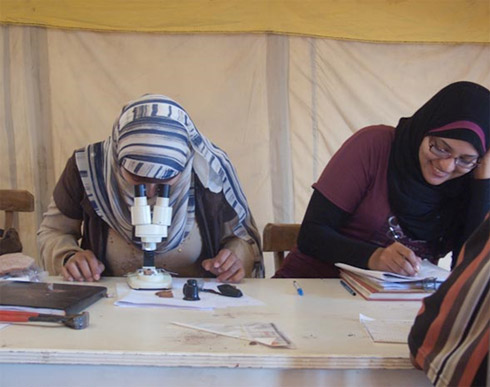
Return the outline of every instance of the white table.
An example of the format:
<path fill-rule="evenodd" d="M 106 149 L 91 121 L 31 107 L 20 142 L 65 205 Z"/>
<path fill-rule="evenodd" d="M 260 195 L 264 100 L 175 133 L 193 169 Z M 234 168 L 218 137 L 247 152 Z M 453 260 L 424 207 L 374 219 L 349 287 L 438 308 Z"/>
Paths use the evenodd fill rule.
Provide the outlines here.
<path fill-rule="evenodd" d="M 338 280 L 304 279 L 298 280 L 306 293 L 302 298 L 296 293 L 291 280 L 248 279 L 238 286 L 247 294 L 265 302 L 264 306 L 218 309 L 213 311 L 145 308 L 123 308 L 114 306 L 114 298 L 103 299 L 90 307 L 90 326 L 82 331 L 60 326 L 38 326 L 12 325 L 0 331 L 0 385 L 86 385 L 96 386 L 153 385 L 178 386 L 209 385 L 232 386 L 259 385 L 276 386 L 349 385 L 430 385 L 423 373 L 414 369 L 410 363 L 408 345 L 373 343 L 359 321 L 359 313 L 381 319 L 413 319 L 420 306 L 420 302 L 367 302 L 359 296 L 352 296 L 341 287 Z M 228 324 L 247 322 L 274 322 L 295 345 L 296 349 L 279 349 L 256 345 L 240 340 L 176 326 L 173 321 L 188 323 L 210 322 Z M 100 281 L 114 293 L 120 277 Z"/>

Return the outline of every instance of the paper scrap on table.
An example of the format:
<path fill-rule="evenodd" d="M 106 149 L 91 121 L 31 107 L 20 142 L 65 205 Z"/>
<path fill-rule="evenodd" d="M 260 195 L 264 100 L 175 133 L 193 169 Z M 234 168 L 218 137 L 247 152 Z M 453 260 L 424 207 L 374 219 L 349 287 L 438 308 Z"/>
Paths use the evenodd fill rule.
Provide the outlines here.
<path fill-rule="evenodd" d="M 184 327 L 239 339 L 262 344 L 266 346 L 273 347 L 291 348 L 292 344 L 277 328 L 274 323 L 252 323 L 229 325 L 212 323 L 189 324 L 177 322 L 172 322 L 173 324 Z"/>
<path fill-rule="evenodd" d="M 115 302 L 115 306 L 128 307 L 166 307 L 188 309 L 194 309 L 211 310 L 217 308 L 252 306 L 265 305 L 262 301 L 253 298 L 245 294 L 240 298 L 227 297 L 211 293 L 199 292 L 199 296 L 200 300 L 194 301 L 189 301 L 183 300 L 183 287 L 187 280 L 183 278 L 172 278 L 172 286 L 173 298 L 161 298 L 156 295 L 157 290 L 133 290 L 126 284 L 118 284 L 117 290 L 117 294 L 123 296 Z M 206 281 L 203 286 L 207 289 L 212 289 L 218 291 L 217 287 L 220 283 L 213 281 Z"/>
<path fill-rule="evenodd" d="M 410 330 L 413 324 L 413 320 L 377 320 L 359 313 L 359 318 L 361 323 L 366 329 L 374 342 L 387 343 L 407 343 Z"/>

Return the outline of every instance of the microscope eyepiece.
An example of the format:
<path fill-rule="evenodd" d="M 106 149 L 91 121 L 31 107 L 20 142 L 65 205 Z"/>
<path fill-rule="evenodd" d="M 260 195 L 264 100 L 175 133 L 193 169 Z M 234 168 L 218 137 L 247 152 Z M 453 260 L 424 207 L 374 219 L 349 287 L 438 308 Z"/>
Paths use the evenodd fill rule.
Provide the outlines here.
<path fill-rule="evenodd" d="M 158 187 L 158 196 L 160 197 L 169 198 L 170 192 L 170 185 L 168 184 L 160 184 Z"/>
<path fill-rule="evenodd" d="M 143 184 L 137 184 L 139 185 L 135 185 L 134 188 L 135 197 L 146 197 L 146 186 Z"/>

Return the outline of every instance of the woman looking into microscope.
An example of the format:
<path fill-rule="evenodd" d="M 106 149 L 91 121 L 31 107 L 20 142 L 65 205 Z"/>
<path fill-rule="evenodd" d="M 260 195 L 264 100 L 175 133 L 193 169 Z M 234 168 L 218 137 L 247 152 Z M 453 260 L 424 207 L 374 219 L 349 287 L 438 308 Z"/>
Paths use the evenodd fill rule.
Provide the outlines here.
<path fill-rule="evenodd" d="M 245 276 L 258 275 L 262 264 L 259 237 L 253 218 L 233 167 L 226 154 L 198 131 L 187 113 L 178 103 L 163 95 L 146 95 L 125 105 L 113 128 L 112 135 L 104 141 L 92 144 L 76 151 L 69 160 L 54 190 L 53 197 L 38 232 L 38 243 L 45 266 L 51 274 L 61 274 L 67 281 L 97 281 L 103 275 L 121 276 L 134 271 L 142 265 L 141 242 L 134 238 L 130 210 L 134 202 L 134 185 L 145 184 L 149 205 L 154 204 L 157 184 L 171 184 L 170 201 L 173 213 L 167 239 L 157 245 L 155 253 L 155 266 L 188 277 L 216 276 L 220 282 L 238 282 Z"/>

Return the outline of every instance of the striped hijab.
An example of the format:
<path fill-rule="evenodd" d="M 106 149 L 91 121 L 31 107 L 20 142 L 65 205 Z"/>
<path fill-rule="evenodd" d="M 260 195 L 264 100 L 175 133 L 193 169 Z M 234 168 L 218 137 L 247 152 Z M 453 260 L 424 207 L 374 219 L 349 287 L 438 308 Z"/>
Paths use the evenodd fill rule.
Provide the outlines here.
<path fill-rule="evenodd" d="M 91 144 L 76 153 L 76 161 L 84 187 L 93 208 L 102 219 L 128 241 L 138 245 L 137 241 L 133 240 L 130 211 L 134 198 L 133 186 L 125 181 L 121 174 L 121 166 L 137 176 L 159 179 L 169 179 L 180 173 L 180 177 L 170 190 L 170 204 L 173 208 L 172 222 L 167 240 L 158 246 L 158 253 L 168 252 L 180 245 L 192 229 L 195 217 L 194 175 L 198 177 L 203 186 L 215 193 L 222 192 L 230 206 L 235 210 L 236 216 L 233 231 L 236 236 L 246 240 L 251 239 L 246 229 L 252 226 L 250 210 L 234 169 L 226 153 L 212 143 L 198 131 L 187 113 L 178 103 L 163 95 L 149 94 L 127 104 L 114 124 L 112 135 L 99 146 Z"/>

